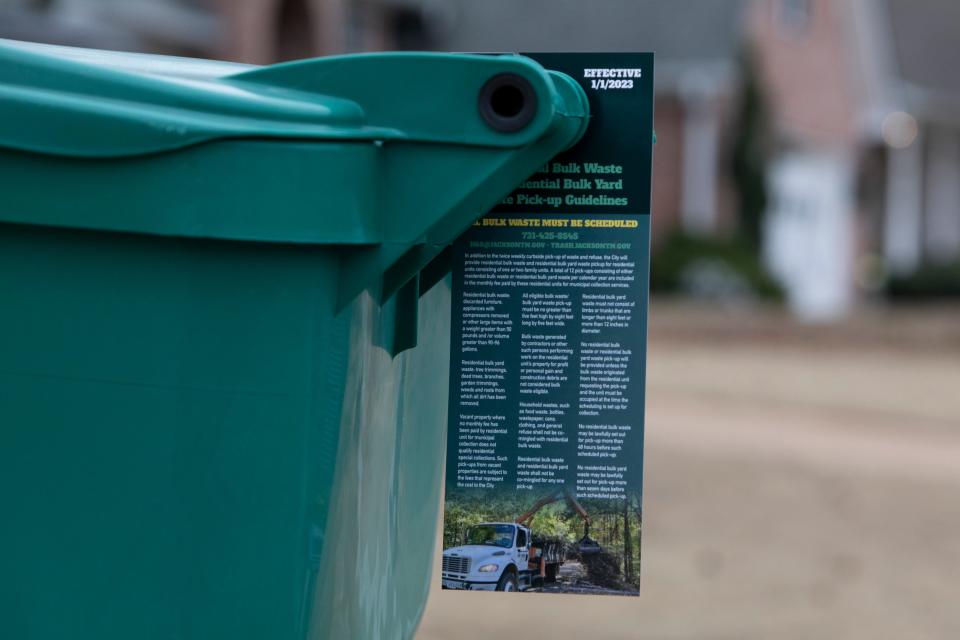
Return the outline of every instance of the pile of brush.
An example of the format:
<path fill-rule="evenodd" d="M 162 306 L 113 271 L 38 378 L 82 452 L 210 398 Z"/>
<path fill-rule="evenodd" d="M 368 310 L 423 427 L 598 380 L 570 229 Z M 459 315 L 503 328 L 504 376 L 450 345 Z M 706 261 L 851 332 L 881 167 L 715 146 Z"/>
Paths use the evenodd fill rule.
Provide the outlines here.
<path fill-rule="evenodd" d="M 589 582 L 608 589 L 623 590 L 629 589 L 623 580 L 619 559 L 614 555 L 604 550 L 597 550 L 590 553 L 584 553 L 580 555 L 580 560 L 586 571 Z"/>

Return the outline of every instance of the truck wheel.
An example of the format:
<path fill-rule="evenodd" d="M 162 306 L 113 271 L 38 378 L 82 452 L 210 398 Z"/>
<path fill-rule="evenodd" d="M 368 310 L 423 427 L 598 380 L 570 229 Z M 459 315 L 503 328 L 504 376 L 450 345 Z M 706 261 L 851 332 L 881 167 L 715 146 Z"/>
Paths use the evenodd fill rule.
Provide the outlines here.
<path fill-rule="evenodd" d="M 505 571 L 498 583 L 496 589 L 497 591 L 512 592 L 518 591 L 518 585 L 516 573 L 512 571 Z"/>

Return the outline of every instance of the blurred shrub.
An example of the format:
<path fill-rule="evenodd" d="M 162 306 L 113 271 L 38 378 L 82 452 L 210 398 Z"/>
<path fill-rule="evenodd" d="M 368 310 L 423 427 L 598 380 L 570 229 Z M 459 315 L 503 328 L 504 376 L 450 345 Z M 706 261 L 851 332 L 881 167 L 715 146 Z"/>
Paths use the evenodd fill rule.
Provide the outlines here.
<path fill-rule="evenodd" d="M 666 240 L 652 256 L 651 267 L 651 290 L 658 293 L 683 294 L 701 298 L 726 299 L 745 299 L 758 298 L 772 300 L 782 300 L 782 290 L 763 267 L 755 251 L 742 241 L 712 237 L 693 236 L 682 233 L 675 233 Z"/>
<path fill-rule="evenodd" d="M 769 142 L 770 135 L 769 110 L 754 52 L 747 48 L 739 55 L 741 84 L 734 125 L 733 147 L 730 167 L 735 191 L 739 200 L 738 234 L 748 246 L 758 251 L 762 244 L 763 219 L 768 207 L 767 167 L 770 161 Z"/>
<path fill-rule="evenodd" d="M 924 265 L 908 276 L 894 276 L 887 281 L 886 291 L 889 297 L 896 299 L 933 299 L 960 298 L 960 260 L 954 262 L 936 265 Z"/>

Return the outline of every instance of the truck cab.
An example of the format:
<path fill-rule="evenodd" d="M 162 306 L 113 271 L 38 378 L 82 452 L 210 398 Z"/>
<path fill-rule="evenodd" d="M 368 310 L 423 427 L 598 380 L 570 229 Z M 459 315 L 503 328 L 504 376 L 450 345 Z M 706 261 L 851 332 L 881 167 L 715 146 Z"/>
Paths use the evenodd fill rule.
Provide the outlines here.
<path fill-rule="evenodd" d="M 530 569 L 531 553 L 531 530 L 517 523 L 491 522 L 476 525 L 467 529 L 463 545 L 444 550 L 442 564 L 442 585 L 444 589 L 503 591 L 519 591 L 531 588 L 540 572 Z"/>

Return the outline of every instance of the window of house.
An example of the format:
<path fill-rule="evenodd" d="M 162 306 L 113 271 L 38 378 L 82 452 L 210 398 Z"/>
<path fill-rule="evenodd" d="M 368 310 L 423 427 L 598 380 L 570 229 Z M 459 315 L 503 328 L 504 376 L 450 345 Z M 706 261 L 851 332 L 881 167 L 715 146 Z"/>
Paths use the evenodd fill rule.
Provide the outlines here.
<path fill-rule="evenodd" d="M 318 54 L 314 35 L 310 11 L 306 0 L 282 0 L 277 7 L 276 24 L 277 31 L 276 52 L 276 60 L 281 61 L 287 61 L 310 57 Z"/>
<path fill-rule="evenodd" d="M 388 32 L 392 39 L 394 48 L 400 50 L 428 50 L 434 48 L 435 44 L 428 20 L 420 8 L 398 7 L 389 11 L 387 15 Z"/>
<path fill-rule="evenodd" d="M 787 36 L 794 37 L 804 34 L 807 30 L 811 22 L 813 6 L 813 0 L 778 0 L 776 7 L 776 18 L 780 31 Z"/>

